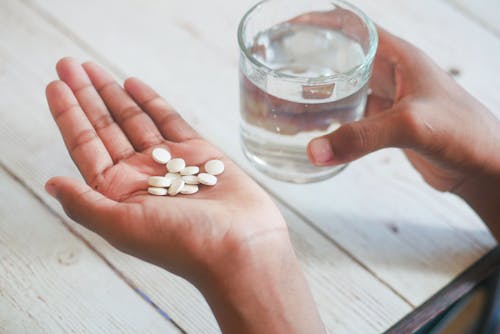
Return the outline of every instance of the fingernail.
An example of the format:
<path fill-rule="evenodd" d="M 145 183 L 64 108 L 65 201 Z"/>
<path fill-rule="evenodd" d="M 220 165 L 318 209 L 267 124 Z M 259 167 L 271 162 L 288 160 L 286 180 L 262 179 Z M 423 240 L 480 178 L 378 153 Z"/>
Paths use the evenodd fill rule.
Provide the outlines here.
<path fill-rule="evenodd" d="M 319 138 L 313 140 L 310 145 L 310 149 L 314 162 L 322 164 L 327 163 L 333 160 L 333 152 L 331 144 L 329 140 L 325 138 Z"/>
<path fill-rule="evenodd" d="M 45 189 L 49 195 L 50 194 L 53 197 L 57 199 L 57 190 L 54 184 L 48 183 L 47 183 L 45 187 Z"/>

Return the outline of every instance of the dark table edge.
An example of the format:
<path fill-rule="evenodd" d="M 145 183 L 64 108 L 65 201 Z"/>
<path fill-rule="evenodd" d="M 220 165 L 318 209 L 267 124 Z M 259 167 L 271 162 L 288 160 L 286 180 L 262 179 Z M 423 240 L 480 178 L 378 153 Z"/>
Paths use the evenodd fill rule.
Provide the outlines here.
<path fill-rule="evenodd" d="M 422 327 L 429 321 L 446 309 L 463 296 L 470 291 L 482 281 L 500 267 L 500 246 L 496 246 L 458 276 L 446 286 L 431 297 L 420 306 L 407 315 L 397 323 L 387 330 L 384 334 L 391 334 L 414 333 Z"/>

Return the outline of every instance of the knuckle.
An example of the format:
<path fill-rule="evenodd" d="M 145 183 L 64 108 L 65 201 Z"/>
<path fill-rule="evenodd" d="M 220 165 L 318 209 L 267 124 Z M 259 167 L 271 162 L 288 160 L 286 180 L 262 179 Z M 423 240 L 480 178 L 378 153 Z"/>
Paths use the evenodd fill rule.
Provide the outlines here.
<path fill-rule="evenodd" d="M 136 152 L 129 148 L 125 148 L 121 150 L 116 152 L 115 151 L 112 157 L 113 161 L 115 164 L 123 160 L 125 160 L 129 158 Z"/>
<path fill-rule="evenodd" d="M 169 126 L 170 125 L 179 121 L 183 121 L 182 117 L 176 112 L 172 111 L 168 111 L 170 112 L 166 112 L 161 118 L 158 123 L 159 127 L 162 129 L 168 128 Z"/>
<path fill-rule="evenodd" d="M 102 85 L 96 89 L 99 95 L 105 94 L 108 89 L 120 89 L 120 87 L 116 82 L 112 81 L 111 82 L 107 82 Z"/>
<path fill-rule="evenodd" d="M 54 113 L 54 118 L 56 121 L 63 116 L 70 113 L 78 111 L 80 108 L 81 107 L 77 104 L 72 104 L 61 110 L 56 110 Z"/>
<path fill-rule="evenodd" d="M 141 151 L 158 144 L 162 142 L 164 140 L 163 139 L 160 135 L 160 134 L 155 131 L 156 132 L 151 132 L 147 134 L 140 138 L 140 139 L 136 144 L 137 149 Z"/>
<path fill-rule="evenodd" d="M 162 105 L 164 102 L 162 98 L 158 95 L 156 94 L 151 97 L 140 103 L 140 105 L 143 109 L 147 109 L 148 107 L 152 107 L 156 104 L 158 104 Z"/>
<path fill-rule="evenodd" d="M 93 123 L 95 130 L 97 130 L 98 131 L 108 127 L 114 124 L 114 120 L 110 114 L 106 112 L 106 113 L 102 115 L 95 119 L 94 124 Z"/>
<path fill-rule="evenodd" d="M 407 109 L 400 113 L 400 119 L 399 117 L 400 124 L 406 131 L 410 133 L 414 133 L 418 132 L 421 125 L 420 124 L 419 115 L 418 117 L 418 112 L 412 108 L 407 108 Z"/>
<path fill-rule="evenodd" d="M 360 152 L 364 151 L 369 148 L 370 144 L 370 140 L 366 128 L 359 122 L 355 122 L 344 126 L 344 134 L 345 142 L 350 144 L 349 145 L 351 153 L 354 155 Z"/>
<path fill-rule="evenodd" d="M 70 153 L 71 152 L 73 152 L 88 143 L 92 141 L 97 139 L 97 134 L 95 130 L 93 129 L 86 129 L 77 134 L 71 142 L 69 146 Z"/>
<path fill-rule="evenodd" d="M 86 83 L 72 90 L 75 95 L 79 95 L 87 90 L 92 89 L 94 89 L 94 86 L 90 83 Z"/>
<path fill-rule="evenodd" d="M 192 140 L 200 138 L 199 134 L 185 121 L 180 114 L 174 111 L 168 111 L 160 118 L 157 124 L 163 133 L 171 133 L 173 132 L 181 136 L 183 140 Z"/>
<path fill-rule="evenodd" d="M 415 146 L 419 147 L 423 146 L 424 147 L 433 142 L 435 135 L 434 127 L 432 125 L 426 118 L 425 107 L 418 103 L 413 103 L 405 107 L 399 116 L 399 128 L 403 131 L 404 135 L 401 137 L 407 140 L 403 144 L 410 147 Z"/>
<path fill-rule="evenodd" d="M 118 114 L 118 122 L 123 124 L 124 123 L 134 118 L 143 114 L 143 113 L 142 109 L 138 106 L 134 104 L 128 106 L 123 108 Z"/>

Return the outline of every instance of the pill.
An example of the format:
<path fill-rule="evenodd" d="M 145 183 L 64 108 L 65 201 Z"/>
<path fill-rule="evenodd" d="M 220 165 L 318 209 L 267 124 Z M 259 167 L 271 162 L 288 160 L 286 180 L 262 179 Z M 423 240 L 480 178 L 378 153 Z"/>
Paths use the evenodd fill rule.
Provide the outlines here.
<path fill-rule="evenodd" d="M 198 192 L 199 189 L 197 185 L 194 185 L 186 184 L 181 190 L 180 192 L 181 194 L 190 195 L 195 193 Z"/>
<path fill-rule="evenodd" d="M 163 148 L 154 148 L 152 152 L 152 157 L 154 161 L 162 164 L 166 164 L 171 158 L 171 155 L 169 151 Z"/>
<path fill-rule="evenodd" d="M 173 196 L 177 195 L 182 189 L 185 185 L 185 181 L 179 178 L 172 181 L 172 183 L 169 189 L 168 190 L 168 195 Z"/>
<path fill-rule="evenodd" d="M 176 179 L 181 178 L 181 175 L 177 173 L 171 173 L 169 172 L 163 176 L 171 181 L 175 180 Z"/>
<path fill-rule="evenodd" d="M 216 184 L 217 182 L 217 178 L 213 175 L 206 173 L 201 173 L 199 174 L 198 175 L 198 179 L 199 183 L 206 185 L 212 186 Z"/>
<path fill-rule="evenodd" d="M 148 193 L 153 195 L 162 196 L 166 195 L 167 194 L 167 190 L 166 188 L 150 187 L 148 189 Z"/>
<path fill-rule="evenodd" d="M 212 175 L 218 175 L 224 172 L 224 163 L 220 160 L 211 160 L 207 162 L 206 162 L 204 166 L 206 172 Z"/>
<path fill-rule="evenodd" d="M 182 176 L 182 178 L 185 182 L 187 184 L 191 185 L 195 185 L 199 184 L 199 181 L 197 176 L 195 175 L 185 175 L 187 176 Z"/>
<path fill-rule="evenodd" d="M 194 175 L 198 173 L 199 173 L 199 167 L 195 166 L 189 166 L 182 169 L 180 172 L 181 175 Z"/>
<path fill-rule="evenodd" d="M 183 159 L 179 158 L 174 158 L 176 159 L 169 160 L 166 165 L 167 167 L 168 172 L 173 173 L 177 173 L 184 168 L 185 168 L 185 162 Z"/>
<path fill-rule="evenodd" d="M 166 188 L 170 186 L 172 182 L 172 180 L 163 176 L 152 176 L 148 178 L 148 184 L 153 187 L 155 187 Z"/>

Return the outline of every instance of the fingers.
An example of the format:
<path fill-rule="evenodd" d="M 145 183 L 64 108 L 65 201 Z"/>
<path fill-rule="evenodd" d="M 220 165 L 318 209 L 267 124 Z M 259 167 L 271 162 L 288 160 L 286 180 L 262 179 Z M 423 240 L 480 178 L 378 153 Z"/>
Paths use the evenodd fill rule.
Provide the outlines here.
<path fill-rule="evenodd" d="M 108 151 L 112 159 L 115 163 L 132 155 L 135 151 L 128 139 L 112 117 L 103 101 L 92 84 L 87 74 L 79 62 L 74 59 L 68 57 L 62 59 L 58 62 L 56 67 L 59 77 L 70 87 L 87 117 Z"/>
<path fill-rule="evenodd" d="M 409 142 L 408 133 L 398 124 L 400 123 L 398 114 L 393 112 L 387 112 L 356 122 L 345 124 L 332 133 L 325 136 L 314 139 L 309 143 L 307 151 L 310 160 L 316 165 L 321 166 L 325 166 L 341 164 L 349 162 L 382 148 L 389 147 L 400 147 L 405 146 Z"/>
<path fill-rule="evenodd" d="M 374 60 L 370 82 L 370 87 L 372 91 L 373 95 L 379 96 L 386 99 L 394 100 L 395 96 L 396 88 L 395 73 L 396 63 L 391 60 L 385 57 L 385 54 L 381 50 L 380 43 L 378 50 Z M 381 43 L 384 39 L 384 37 L 380 37 Z M 390 51 L 388 55 L 392 55 Z"/>
<path fill-rule="evenodd" d="M 169 105 L 151 88 L 140 80 L 136 78 L 130 78 L 126 80 L 124 85 L 126 90 L 141 108 L 149 115 L 161 132 L 165 139 L 175 142 L 180 142 L 200 137 L 195 130 Z"/>
<path fill-rule="evenodd" d="M 343 33 L 354 39 L 358 39 L 360 34 L 367 33 L 358 28 L 366 25 L 359 16 L 350 10 L 346 10 L 339 5 L 332 10 L 326 11 L 314 11 L 299 15 L 287 21 L 293 24 L 304 24 L 322 27 L 335 30 L 342 30 Z"/>
<path fill-rule="evenodd" d="M 114 164 L 106 148 L 86 116 L 70 88 L 63 81 L 54 81 L 47 86 L 46 91 L 46 95 L 50 110 L 59 128 L 68 151 L 87 183 L 93 185 L 97 184 L 99 178 L 105 170 Z"/>
<path fill-rule="evenodd" d="M 378 46 L 372 69 L 372 76 L 370 82 L 370 87 L 374 94 L 385 99 L 395 100 L 398 86 L 404 78 L 400 76 L 406 77 L 408 75 L 402 61 L 405 57 L 405 53 L 407 53 L 407 49 L 410 45 L 404 47 L 404 41 L 385 30 L 379 26 L 377 26 L 378 37 Z"/>
<path fill-rule="evenodd" d="M 379 45 L 375 59 L 372 76 L 371 87 L 376 94 L 386 98 L 393 98 L 396 102 L 409 95 L 419 95 L 432 94 L 435 90 L 435 86 L 431 84 L 440 80 L 444 73 L 431 58 L 418 48 L 410 43 L 378 27 L 379 39 Z M 443 76 L 449 80 L 448 75 Z"/>
<path fill-rule="evenodd" d="M 123 205 L 108 198 L 81 182 L 65 177 L 54 177 L 47 182 L 45 186 L 47 192 L 59 201 L 67 215 L 72 219 L 89 229 L 108 239 L 115 239 L 128 231 L 122 226 L 124 221 L 121 221 L 121 210 L 123 210 Z"/>
<path fill-rule="evenodd" d="M 88 62 L 83 64 L 83 67 L 110 112 L 137 151 L 142 151 L 160 143 L 164 140 L 158 129 L 150 117 L 146 114 L 114 79 L 108 73 L 95 63 Z"/>

